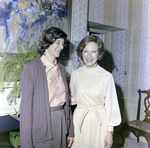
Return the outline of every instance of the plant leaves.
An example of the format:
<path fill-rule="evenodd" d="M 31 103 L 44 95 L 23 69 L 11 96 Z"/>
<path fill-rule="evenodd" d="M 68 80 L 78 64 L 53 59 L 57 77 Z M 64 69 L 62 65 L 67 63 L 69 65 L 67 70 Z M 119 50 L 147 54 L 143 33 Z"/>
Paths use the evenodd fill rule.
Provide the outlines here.
<path fill-rule="evenodd" d="M 10 85 L 13 81 L 13 87 L 9 94 L 8 93 L 7 99 L 9 104 L 10 104 L 11 106 L 12 102 L 16 103 L 16 97 L 17 99 L 20 94 L 21 84 L 21 74 L 23 69 L 25 65 L 31 61 L 32 61 L 40 57 L 41 56 L 38 52 L 37 50 L 37 46 L 36 45 L 32 46 L 29 46 L 28 42 L 25 44 L 18 44 L 17 46 L 18 54 L 13 55 L 3 54 L 3 55 L 0 61 L 0 91 L 2 92 L 6 89 L 4 88 Z"/>

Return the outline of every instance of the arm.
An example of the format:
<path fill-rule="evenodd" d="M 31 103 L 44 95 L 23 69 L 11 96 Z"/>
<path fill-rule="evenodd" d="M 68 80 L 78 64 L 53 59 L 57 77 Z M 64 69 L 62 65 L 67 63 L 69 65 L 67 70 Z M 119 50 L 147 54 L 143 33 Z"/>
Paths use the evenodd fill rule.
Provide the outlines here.
<path fill-rule="evenodd" d="M 67 116 L 66 120 L 67 120 L 68 131 L 68 135 L 67 139 L 68 147 L 72 147 L 71 146 L 74 140 L 73 136 L 74 138 L 74 130 L 73 123 L 72 114 L 71 107 L 69 101 L 69 94 L 68 85 L 66 72 L 64 66 L 62 66 L 63 72 L 62 74 L 64 78 L 64 81 L 66 89 L 66 94 L 67 92 L 66 96 L 66 100 L 65 111 Z"/>
<path fill-rule="evenodd" d="M 115 87 L 114 81 L 112 76 L 111 73 L 107 80 L 106 91 L 105 102 L 106 116 L 107 132 L 104 143 L 106 147 L 107 148 L 111 147 L 111 146 L 113 142 L 113 136 L 114 126 L 116 126 L 120 124 L 121 120 L 120 110 L 119 107 L 118 100 Z"/>
<path fill-rule="evenodd" d="M 107 133 L 104 140 L 104 146 L 107 148 L 111 148 L 113 143 L 113 132 L 107 131 Z"/>
<path fill-rule="evenodd" d="M 70 104 L 72 105 L 76 105 L 77 103 L 76 102 L 75 95 L 76 97 L 75 92 L 76 92 L 75 89 L 76 91 L 75 85 L 75 81 L 73 80 L 75 80 L 74 76 L 75 78 L 74 73 L 72 73 L 69 86 L 70 90 Z"/>
<path fill-rule="evenodd" d="M 70 111 L 69 109 L 70 115 L 70 123 L 69 130 L 69 134 L 67 138 L 68 147 L 71 147 L 72 143 L 73 145 L 74 139 L 74 133 L 73 120 L 72 115 L 71 108 L 69 105 Z"/>
<path fill-rule="evenodd" d="M 121 122 L 120 108 L 119 107 L 118 100 L 116 92 L 116 90 L 113 78 L 111 74 L 110 75 L 107 80 L 106 83 L 107 83 L 106 88 L 105 103 L 106 116 L 106 120 L 107 130 L 109 131 L 113 131 L 113 128 L 111 127 L 119 125 Z"/>
<path fill-rule="evenodd" d="M 21 77 L 21 97 L 20 114 L 20 135 L 21 143 L 21 147 L 32 148 L 33 148 L 32 137 L 32 107 L 33 91 L 33 82 L 32 80 L 30 71 L 28 67 L 26 66 L 23 71 Z"/>
<path fill-rule="evenodd" d="M 68 137 L 67 140 L 68 145 L 66 146 L 71 147 L 74 141 L 74 137 Z"/>
<path fill-rule="evenodd" d="M 69 94 L 70 104 L 73 105 L 75 104 L 76 106 L 75 95 L 75 85 L 73 79 L 74 81 L 73 75 L 72 73 L 69 86 L 70 90 L 70 96 Z M 71 146 L 74 141 L 73 137 L 68 137 L 68 142 L 69 140 L 68 145 L 68 147 L 72 147 Z M 72 125 L 73 127 L 73 122 Z"/>

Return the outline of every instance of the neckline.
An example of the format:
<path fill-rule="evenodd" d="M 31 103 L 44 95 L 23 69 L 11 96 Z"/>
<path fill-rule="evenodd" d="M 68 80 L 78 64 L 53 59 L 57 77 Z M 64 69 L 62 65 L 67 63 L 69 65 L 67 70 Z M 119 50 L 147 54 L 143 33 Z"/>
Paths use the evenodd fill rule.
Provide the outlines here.
<path fill-rule="evenodd" d="M 91 68 L 87 68 L 84 64 L 83 68 L 86 72 L 90 73 L 97 72 L 99 68 L 99 65 L 95 66 L 97 67 Z"/>

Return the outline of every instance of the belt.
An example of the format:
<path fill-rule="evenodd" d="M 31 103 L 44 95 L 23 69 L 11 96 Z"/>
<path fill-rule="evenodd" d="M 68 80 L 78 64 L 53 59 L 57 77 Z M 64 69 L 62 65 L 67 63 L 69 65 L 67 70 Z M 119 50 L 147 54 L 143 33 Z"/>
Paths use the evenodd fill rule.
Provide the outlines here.
<path fill-rule="evenodd" d="M 79 125 L 80 134 L 81 132 L 82 126 L 85 118 L 89 112 L 90 111 L 92 111 L 95 116 L 97 120 L 100 125 L 102 124 L 103 118 L 100 113 L 99 110 L 105 109 L 104 108 L 104 104 L 99 104 L 101 105 L 93 106 L 88 106 L 90 107 L 82 105 L 78 105 L 77 107 L 85 109 L 85 110 L 82 114 L 81 119 Z"/>
<path fill-rule="evenodd" d="M 58 111 L 64 109 L 64 105 L 59 106 L 51 107 L 50 108 L 52 112 L 54 111 Z"/>

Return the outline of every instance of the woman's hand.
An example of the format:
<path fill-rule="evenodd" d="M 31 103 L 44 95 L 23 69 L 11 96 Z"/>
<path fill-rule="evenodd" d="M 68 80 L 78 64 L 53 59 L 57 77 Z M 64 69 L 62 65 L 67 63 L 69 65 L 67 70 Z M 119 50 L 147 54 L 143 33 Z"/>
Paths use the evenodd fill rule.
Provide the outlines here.
<path fill-rule="evenodd" d="M 113 143 L 113 133 L 109 131 L 108 130 L 105 138 L 104 141 L 104 147 L 107 148 L 111 148 Z"/>
<path fill-rule="evenodd" d="M 68 137 L 67 139 L 68 147 L 72 147 L 70 146 L 72 145 L 74 141 L 74 137 Z"/>

